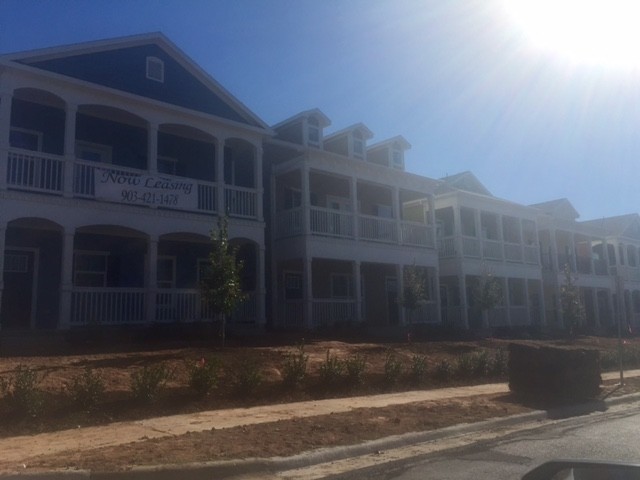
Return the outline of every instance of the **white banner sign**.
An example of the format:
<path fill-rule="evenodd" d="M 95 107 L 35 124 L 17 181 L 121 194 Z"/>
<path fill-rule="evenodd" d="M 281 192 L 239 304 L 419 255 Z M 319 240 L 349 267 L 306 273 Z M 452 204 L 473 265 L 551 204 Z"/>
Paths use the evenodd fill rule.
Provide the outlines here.
<path fill-rule="evenodd" d="M 127 172 L 109 169 L 95 168 L 95 195 L 98 199 L 115 202 L 140 205 L 153 205 L 188 210 L 197 210 L 198 204 L 198 191 L 196 183 L 187 179 L 180 179 L 167 177 L 160 175 L 138 175 Z"/>

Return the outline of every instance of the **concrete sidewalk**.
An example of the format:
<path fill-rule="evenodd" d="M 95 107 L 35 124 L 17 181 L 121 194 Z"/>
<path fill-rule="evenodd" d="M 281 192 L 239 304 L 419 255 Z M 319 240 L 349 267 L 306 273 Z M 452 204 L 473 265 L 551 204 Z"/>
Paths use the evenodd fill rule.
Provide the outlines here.
<path fill-rule="evenodd" d="M 442 400 L 482 395 L 505 393 L 509 392 L 507 383 L 488 384 L 355 397 L 340 398 L 242 408 L 218 410 L 168 416 L 128 422 L 120 422 L 102 426 L 80 428 L 27 436 L 12 437 L 0 439 L 0 450 L 1 454 L 0 469 L 22 463 L 27 459 L 36 455 L 53 454 L 67 450 L 82 451 L 101 447 L 119 445 L 148 439 L 181 435 L 190 432 L 229 428 L 247 425 L 351 411 L 360 408 L 373 408 L 427 401 Z M 603 380 L 617 379 L 619 374 L 615 372 L 602 374 Z M 627 377 L 640 376 L 640 370 L 624 372 Z"/>

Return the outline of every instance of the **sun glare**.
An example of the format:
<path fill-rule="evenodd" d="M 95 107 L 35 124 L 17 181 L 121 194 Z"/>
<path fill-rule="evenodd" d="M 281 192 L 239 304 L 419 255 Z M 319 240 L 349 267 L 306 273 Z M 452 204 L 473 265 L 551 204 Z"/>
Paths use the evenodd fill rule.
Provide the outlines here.
<path fill-rule="evenodd" d="M 593 65 L 640 68 L 640 0 L 503 0 L 506 10 L 515 23 L 536 46 L 566 57 L 573 62 Z"/>

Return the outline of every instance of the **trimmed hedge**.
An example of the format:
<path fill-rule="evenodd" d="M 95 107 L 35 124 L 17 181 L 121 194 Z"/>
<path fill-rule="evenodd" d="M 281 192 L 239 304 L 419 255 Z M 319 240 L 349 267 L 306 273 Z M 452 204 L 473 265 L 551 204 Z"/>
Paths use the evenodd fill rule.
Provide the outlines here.
<path fill-rule="evenodd" d="M 601 381 L 599 351 L 594 349 L 566 346 L 544 346 L 515 343 L 511 343 L 509 347 L 509 389 L 516 394 L 536 399 L 563 400 L 583 400 L 592 398 L 598 395 Z"/>

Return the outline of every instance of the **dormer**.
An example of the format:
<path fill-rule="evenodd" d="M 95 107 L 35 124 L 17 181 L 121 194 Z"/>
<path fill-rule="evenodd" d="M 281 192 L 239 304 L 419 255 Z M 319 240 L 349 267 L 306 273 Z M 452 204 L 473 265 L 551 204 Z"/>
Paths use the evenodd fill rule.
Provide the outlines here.
<path fill-rule="evenodd" d="M 312 109 L 298 114 L 283 121 L 272 127 L 276 134 L 275 138 L 281 140 L 294 143 L 305 146 L 321 149 L 323 145 L 323 129 L 331 124 L 330 119 L 318 109 Z"/>
<path fill-rule="evenodd" d="M 324 139 L 324 149 L 331 152 L 357 159 L 365 160 L 367 151 L 366 146 L 366 141 L 373 137 L 373 133 L 362 123 L 358 123 L 332 134 Z"/>
<path fill-rule="evenodd" d="M 412 147 L 402 136 L 397 136 L 383 141 L 371 146 L 367 149 L 367 161 L 370 162 L 404 171 L 404 152 Z"/>

